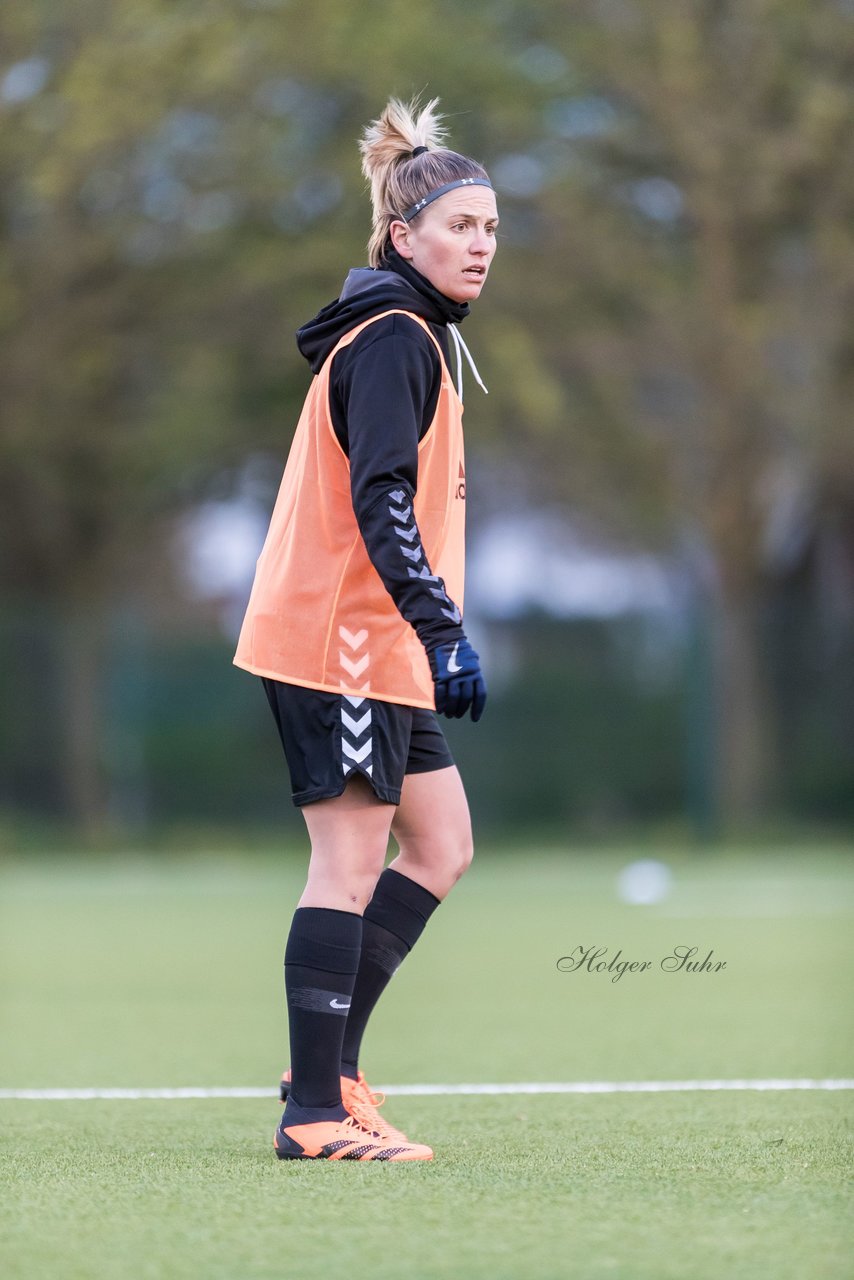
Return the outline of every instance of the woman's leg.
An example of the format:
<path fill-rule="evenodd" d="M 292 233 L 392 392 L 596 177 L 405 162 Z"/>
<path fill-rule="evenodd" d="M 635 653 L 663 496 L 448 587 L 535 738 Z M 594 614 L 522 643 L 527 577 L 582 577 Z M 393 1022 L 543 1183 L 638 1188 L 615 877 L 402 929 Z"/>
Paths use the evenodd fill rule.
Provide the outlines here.
<path fill-rule="evenodd" d="M 472 833 L 467 801 L 458 770 L 453 766 L 430 772 L 410 774 L 405 777 L 400 803 L 390 827 L 401 851 L 380 877 L 364 913 L 361 957 L 342 1046 L 342 1073 L 355 1080 L 358 1075 L 358 1056 L 368 1019 L 391 978 L 423 932 L 430 915 L 470 863 L 472 855 Z"/>
<path fill-rule="evenodd" d="M 400 804 L 394 816 L 391 831 L 399 847 L 399 854 L 390 864 L 390 868 L 416 882 L 441 901 L 469 866 L 473 855 L 473 838 L 468 803 L 459 770 L 452 766 L 434 772 L 410 774 L 405 777 Z"/>
<path fill-rule="evenodd" d="M 306 886 L 293 918 L 285 954 L 285 979 L 289 1024 L 292 1084 L 288 1104 L 292 1117 L 320 1119 L 322 1112 L 343 1120 L 340 1084 L 342 1043 L 361 954 L 363 913 L 383 866 L 394 807 L 379 801 L 365 780 L 356 777 L 340 796 L 304 806 L 303 812 L 311 840 L 311 856 Z"/>
<path fill-rule="evenodd" d="M 330 908 L 362 914 L 384 865 L 390 831 L 396 806 L 380 801 L 364 778 L 356 774 L 340 796 L 315 802 L 302 808 L 311 843 L 311 855 L 306 885 L 297 907 Z"/>

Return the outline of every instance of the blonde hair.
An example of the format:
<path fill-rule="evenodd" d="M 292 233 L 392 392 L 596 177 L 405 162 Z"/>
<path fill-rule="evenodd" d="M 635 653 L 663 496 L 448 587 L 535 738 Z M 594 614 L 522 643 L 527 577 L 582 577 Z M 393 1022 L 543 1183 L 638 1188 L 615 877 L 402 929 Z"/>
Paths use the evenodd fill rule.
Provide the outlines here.
<path fill-rule="evenodd" d="M 448 183 L 471 178 L 489 180 L 485 169 L 477 162 L 444 147 L 447 132 L 436 109 L 439 99 L 433 99 L 421 108 L 418 97 L 407 104 L 392 97 L 380 116 L 366 127 L 359 145 L 362 157 L 362 170 L 370 185 L 373 213 L 372 232 L 368 245 L 368 257 L 371 268 L 381 265 L 390 244 L 389 229 L 406 211 L 431 192 Z M 414 157 L 413 151 L 421 146 L 428 149 Z"/>

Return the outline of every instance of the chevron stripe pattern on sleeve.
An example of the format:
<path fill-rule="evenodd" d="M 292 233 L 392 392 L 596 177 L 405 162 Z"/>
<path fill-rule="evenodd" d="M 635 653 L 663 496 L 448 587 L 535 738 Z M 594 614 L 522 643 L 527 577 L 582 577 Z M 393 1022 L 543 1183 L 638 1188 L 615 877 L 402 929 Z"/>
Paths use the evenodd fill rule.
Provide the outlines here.
<path fill-rule="evenodd" d="M 441 614 L 457 625 L 461 623 L 460 609 L 449 599 L 441 578 L 432 573 L 423 551 L 409 495 L 403 490 L 390 491 L 388 510 L 394 522 L 394 529 L 400 543 L 401 554 L 407 562 L 407 571 L 410 578 L 423 580 L 431 584 L 429 593 L 439 601 Z"/>

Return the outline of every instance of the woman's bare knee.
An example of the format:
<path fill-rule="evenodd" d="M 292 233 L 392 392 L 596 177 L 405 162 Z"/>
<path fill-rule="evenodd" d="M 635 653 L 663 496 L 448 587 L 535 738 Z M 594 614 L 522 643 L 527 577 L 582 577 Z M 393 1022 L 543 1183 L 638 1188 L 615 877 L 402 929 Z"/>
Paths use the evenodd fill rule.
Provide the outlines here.
<path fill-rule="evenodd" d="M 441 837 L 420 841 L 399 839 L 399 855 L 391 862 L 391 867 L 425 887 L 438 898 L 443 899 L 469 867 L 473 856 L 473 846 L 470 836 L 455 839 L 448 833 L 443 833 Z"/>
<path fill-rule="evenodd" d="M 309 906 L 332 908 L 362 914 L 372 895 L 385 858 L 380 857 L 370 865 L 359 867 L 342 867 L 313 857 L 310 863 L 305 888 L 298 905 L 302 907 Z"/>
<path fill-rule="evenodd" d="M 402 800 L 392 825 L 392 832 L 401 851 L 391 866 L 416 881 L 440 898 L 444 897 L 470 865 L 473 854 L 472 830 L 465 793 L 456 767 L 430 773 L 408 776 L 405 781 Z"/>
<path fill-rule="evenodd" d="M 303 811 L 311 842 L 311 855 L 306 885 L 299 906 L 318 906 L 362 913 L 370 898 L 385 861 L 394 806 L 381 802 L 360 778 L 347 787 L 341 796 L 306 806 Z"/>

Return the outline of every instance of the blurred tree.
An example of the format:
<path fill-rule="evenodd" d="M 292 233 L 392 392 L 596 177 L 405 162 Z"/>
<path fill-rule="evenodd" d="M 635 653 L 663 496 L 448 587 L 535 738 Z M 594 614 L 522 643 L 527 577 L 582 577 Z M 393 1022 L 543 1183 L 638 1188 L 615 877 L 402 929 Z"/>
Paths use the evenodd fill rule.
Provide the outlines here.
<path fill-rule="evenodd" d="M 528 17 L 568 69 L 546 108 L 546 137 L 536 152 L 543 189 L 529 212 L 524 258 L 529 276 L 529 323 L 552 371 L 553 404 L 567 415 L 545 432 L 544 455 L 567 433 L 571 468 L 556 473 L 577 505 L 597 508 L 612 528 L 699 538 L 713 560 L 719 785 L 723 817 L 734 823 L 756 818 L 774 796 L 776 752 L 762 607 L 769 574 L 820 505 L 842 505 L 854 479 L 854 437 L 850 425 L 854 288 L 854 26 L 850 6 L 831 0 L 584 0 L 568 10 L 556 2 L 532 7 Z"/>

